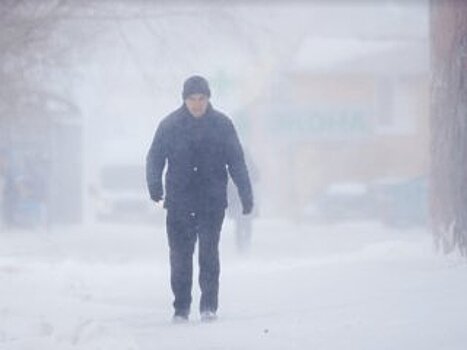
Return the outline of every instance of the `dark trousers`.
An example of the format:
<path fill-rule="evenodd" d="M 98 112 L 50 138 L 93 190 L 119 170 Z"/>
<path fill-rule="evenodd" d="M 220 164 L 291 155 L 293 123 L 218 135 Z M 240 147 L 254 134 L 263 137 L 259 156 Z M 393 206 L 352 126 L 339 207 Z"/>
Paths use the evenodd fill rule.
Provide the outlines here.
<path fill-rule="evenodd" d="M 170 252 L 171 278 L 171 286 L 175 299 L 173 305 L 177 313 L 189 313 L 192 297 L 193 257 L 196 241 L 199 240 L 198 254 L 199 266 L 199 283 L 201 291 L 200 311 L 216 311 L 218 306 L 219 277 L 220 273 L 219 248 L 220 233 L 224 217 L 224 210 L 207 212 L 183 212 L 169 209 L 167 213 L 167 229 Z"/>

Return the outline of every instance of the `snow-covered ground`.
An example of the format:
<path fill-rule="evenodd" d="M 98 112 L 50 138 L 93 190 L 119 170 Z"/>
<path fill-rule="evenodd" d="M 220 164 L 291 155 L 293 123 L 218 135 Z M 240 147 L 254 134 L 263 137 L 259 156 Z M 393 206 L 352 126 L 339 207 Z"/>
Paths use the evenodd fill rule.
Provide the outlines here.
<path fill-rule="evenodd" d="M 175 325 L 170 323 L 172 298 L 169 286 L 167 241 L 163 227 L 139 226 L 135 225 L 56 229 L 50 232 L 1 232 L 0 237 L 0 349 L 30 350 L 107 349 L 111 350 L 154 349 L 226 350 L 231 349 L 304 349 L 465 349 L 467 342 L 467 264 L 460 257 L 439 255 L 433 251 L 431 236 L 423 230 L 396 231 L 385 228 L 376 223 L 355 223 L 331 226 L 316 226 L 258 219 L 255 224 L 255 232 L 251 254 L 247 257 L 236 254 L 231 222 L 226 221 L 222 239 L 222 265 L 219 321 L 207 324 L 199 322 L 196 301 L 189 324 Z M 194 300 L 200 295 L 195 284 Z"/>

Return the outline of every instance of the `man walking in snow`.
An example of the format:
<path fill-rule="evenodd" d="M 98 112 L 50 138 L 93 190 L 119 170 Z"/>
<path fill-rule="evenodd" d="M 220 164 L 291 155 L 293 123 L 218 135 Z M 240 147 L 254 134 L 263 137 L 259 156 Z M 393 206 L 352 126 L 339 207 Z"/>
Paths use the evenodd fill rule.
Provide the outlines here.
<path fill-rule="evenodd" d="M 199 310 L 203 321 L 215 320 L 218 306 L 218 297 L 220 266 L 218 245 L 227 202 L 226 188 L 229 173 L 238 190 L 244 215 L 250 214 L 253 207 L 253 198 L 250 180 L 244 158 L 243 151 L 232 121 L 226 116 L 213 108 L 210 103 L 210 89 L 207 81 L 201 76 L 192 76 L 185 81 L 182 94 L 184 104 L 162 120 L 157 129 L 147 157 L 146 174 L 148 187 L 151 199 L 156 202 L 164 201 L 164 206 L 167 210 L 166 224 L 170 253 L 171 277 L 171 286 L 175 298 L 173 304 L 175 310 L 173 320 L 177 322 L 188 320 L 192 299 L 193 255 L 196 242 L 199 241 L 199 283 L 201 291 Z M 165 180 L 165 197 L 163 186 L 162 175 L 167 162 L 167 169 Z"/>

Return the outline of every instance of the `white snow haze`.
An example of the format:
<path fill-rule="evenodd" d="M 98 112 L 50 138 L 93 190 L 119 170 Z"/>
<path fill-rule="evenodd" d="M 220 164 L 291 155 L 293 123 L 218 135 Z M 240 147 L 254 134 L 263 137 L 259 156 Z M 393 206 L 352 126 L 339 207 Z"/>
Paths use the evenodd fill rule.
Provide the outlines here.
<path fill-rule="evenodd" d="M 335 1 L 127 1 L 123 0 L 43 1 L 7 1 L 1 6 L 0 23 L 0 282 L 0 350 L 164 350 L 168 349 L 231 350 L 386 349 L 461 350 L 467 347 L 466 258 L 437 252 L 429 228 L 428 206 L 430 46 L 429 1 L 365 0 Z M 195 256 L 192 313 L 188 324 L 173 324 L 168 248 L 164 209 L 150 200 L 145 181 L 146 156 L 159 121 L 181 105 L 183 80 L 194 74 L 204 76 L 210 82 L 212 106 L 231 117 L 245 151 L 255 198 L 251 241 L 238 243 L 235 218 L 227 209 L 220 242 L 221 268 L 218 321 L 202 323 L 197 313 L 199 294 Z"/>

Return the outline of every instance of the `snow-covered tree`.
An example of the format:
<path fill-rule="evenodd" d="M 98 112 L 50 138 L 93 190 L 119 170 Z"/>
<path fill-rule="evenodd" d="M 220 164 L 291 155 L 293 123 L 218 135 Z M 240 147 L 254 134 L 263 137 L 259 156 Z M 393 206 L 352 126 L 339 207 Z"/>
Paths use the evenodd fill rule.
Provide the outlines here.
<path fill-rule="evenodd" d="M 432 87 L 431 126 L 432 134 L 431 199 L 432 227 L 437 245 L 447 253 L 457 248 L 463 256 L 467 256 L 467 2 L 462 0 L 431 0 L 431 32 L 432 54 Z"/>

